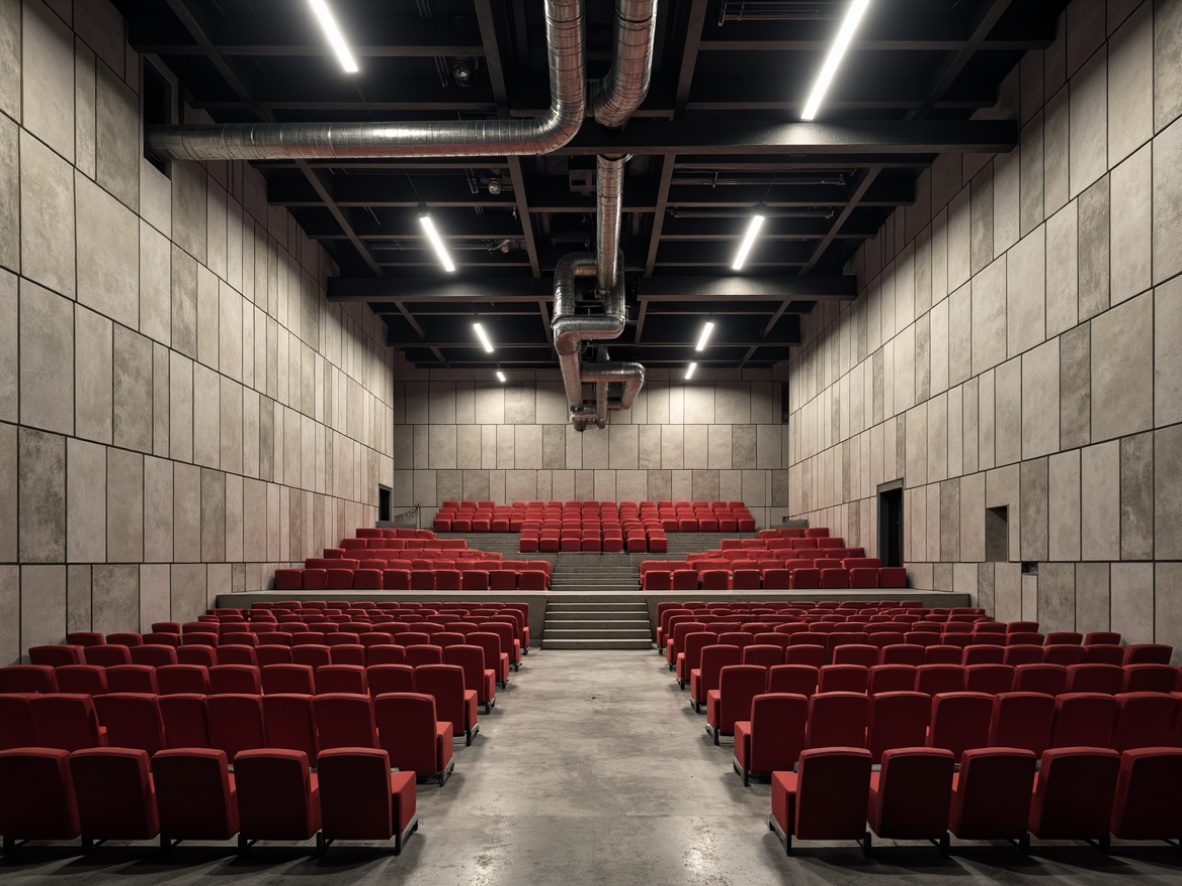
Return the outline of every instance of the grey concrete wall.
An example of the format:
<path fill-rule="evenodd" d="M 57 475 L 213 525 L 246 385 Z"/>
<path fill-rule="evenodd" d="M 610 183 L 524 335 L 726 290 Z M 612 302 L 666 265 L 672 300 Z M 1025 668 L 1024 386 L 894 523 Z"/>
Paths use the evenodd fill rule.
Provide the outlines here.
<path fill-rule="evenodd" d="M 609 428 L 578 433 L 571 427 L 559 371 L 513 372 L 505 386 L 481 371 L 419 370 L 397 361 L 394 372 L 394 506 L 420 503 L 428 526 L 439 502 L 450 499 L 533 500 L 745 500 L 760 526 L 778 523 L 787 509 L 786 426 L 781 424 L 781 384 L 770 370 L 699 371 L 689 383 L 665 370 L 651 370 L 632 410 L 610 413 Z"/>
<path fill-rule="evenodd" d="M 791 356 L 790 511 L 837 528 L 873 552 L 876 546 L 877 484 L 904 479 L 906 555 L 915 586 L 968 592 L 1000 619 L 1037 618 L 1046 630 L 1118 630 L 1131 640 L 1182 643 L 1182 382 L 1182 3 L 1075 1 L 1049 49 L 1028 53 L 1003 85 L 999 104 L 985 116 L 1020 120 L 1020 147 L 1008 154 L 941 157 L 919 180 L 917 203 L 897 211 L 851 262 L 862 292 L 856 301 L 807 319 L 805 346 Z M 985 562 L 985 509 L 1009 507 L 1009 563 Z M 1022 561 L 1037 563 L 1038 576 L 1021 574 Z"/>
<path fill-rule="evenodd" d="M 343 310 L 324 301 L 330 261 L 285 212 L 267 206 L 262 176 L 239 163 L 174 164 L 171 180 L 142 159 L 138 56 L 126 46 L 124 21 L 106 0 L 0 0 L 0 613 L 0 662 L 9 663 L 30 645 L 60 641 L 68 630 L 126 630 L 198 615 L 217 594 L 267 587 L 275 567 L 300 560 L 376 517 L 377 487 L 392 476 L 391 378 L 382 325 L 365 309 Z"/>

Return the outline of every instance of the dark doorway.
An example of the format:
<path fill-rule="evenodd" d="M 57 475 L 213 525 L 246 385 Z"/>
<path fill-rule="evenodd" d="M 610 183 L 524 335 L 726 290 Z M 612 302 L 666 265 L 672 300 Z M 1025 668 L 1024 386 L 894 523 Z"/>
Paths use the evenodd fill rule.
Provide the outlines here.
<path fill-rule="evenodd" d="M 879 531 L 878 548 L 882 566 L 903 566 L 903 487 L 899 484 L 888 484 L 888 488 L 880 487 L 879 496 Z"/>

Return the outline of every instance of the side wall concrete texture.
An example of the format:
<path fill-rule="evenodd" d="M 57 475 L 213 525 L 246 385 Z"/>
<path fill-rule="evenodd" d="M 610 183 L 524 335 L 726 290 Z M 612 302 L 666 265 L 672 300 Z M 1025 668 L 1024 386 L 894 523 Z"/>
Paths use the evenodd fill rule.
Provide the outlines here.
<path fill-rule="evenodd" d="M 419 370 L 398 361 L 394 371 L 394 508 L 419 502 L 428 526 L 438 503 L 451 499 L 511 501 L 518 500 L 744 500 L 760 527 L 777 524 L 787 512 L 787 426 L 781 423 L 781 377 L 772 370 L 700 370 L 690 383 L 668 370 L 651 370 L 632 410 L 611 412 L 608 429 L 577 432 L 571 426 L 559 371 L 513 372 L 504 386 L 484 372 L 460 370 Z"/>
<path fill-rule="evenodd" d="M 147 629 L 152 621 L 193 619 L 219 594 L 266 587 L 276 566 L 291 565 L 376 517 L 378 484 L 391 482 L 393 391 L 383 326 L 365 309 L 340 309 L 323 298 L 332 263 L 284 210 L 268 207 L 262 175 L 240 163 L 175 164 L 167 177 L 141 157 L 140 58 L 126 45 L 124 20 L 106 0 L 0 0 L 0 613 L 0 663 L 11 663 L 30 645 L 61 641 L 66 631 Z"/>
<path fill-rule="evenodd" d="M 849 263 L 861 282 L 858 300 L 806 318 L 806 342 L 790 359 L 789 511 L 832 526 L 872 551 L 877 547 L 877 487 L 903 480 L 905 553 L 914 586 L 968 592 L 999 619 L 1038 619 L 1045 630 L 1119 630 L 1130 641 L 1182 642 L 1182 241 L 1182 3 L 1075 0 L 1050 48 L 1028 53 L 1004 83 L 992 117 L 1020 120 L 1020 146 L 1009 154 L 940 157 L 920 178 L 916 205 L 899 209 Z M 1008 507 L 1008 559 L 987 562 L 986 508 Z"/>

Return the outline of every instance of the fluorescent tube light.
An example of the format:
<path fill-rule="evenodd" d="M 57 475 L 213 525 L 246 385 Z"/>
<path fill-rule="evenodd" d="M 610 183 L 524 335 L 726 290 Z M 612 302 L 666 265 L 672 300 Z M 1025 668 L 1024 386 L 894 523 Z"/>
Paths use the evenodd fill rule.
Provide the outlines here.
<path fill-rule="evenodd" d="M 704 350 L 713 331 L 715 326 L 714 321 L 707 321 L 704 325 L 701 333 L 696 345 L 695 350 L 699 352 Z"/>
<path fill-rule="evenodd" d="M 431 216 L 425 212 L 421 212 L 419 217 L 421 225 L 445 270 L 450 273 L 455 271 L 455 267 L 439 234 L 433 223 Z"/>
<path fill-rule="evenodd" d="M 480 322 L 473 323 L 473 328 L 483 347 L 486 353 L 494 353 L 494 346 Z"/>
<path fill-rule="evenodd" d="M 751 218 L 743 240 L 732 264 L 732 270 L 741 270 L 745 262 L 765 219 L 762 214 L 754 214 Z"/>
<path fill-rule="evenodd" d="M 507 379 L 503 371 L 498 370 L 496 373 L 498 380 L 502 383 L 506 383 Z"/>
<path fill-rule="evenodd" d="M 801 115 L 801 120 L 810 121 L 815 118 L 821 103 L 852 40 L 855 32 L 869 5 L 871 0 L 852 0 L 837 36 L 826 58 Z"/>
<path fill-rule="evenodd" d="M 697 367 L 697 362 L 691 362 L 687 368 L 687 369 L 684 377 L 686 381 L 691 379 Z"/>
<path fill-rule="evenodd" d="M 357 73 L 359 68 L 330 9 L 327 4 L 327 0 L 309 0 L 312 9 L 326 37 L 336 54 L 343 68 L 346 73 Z"/>

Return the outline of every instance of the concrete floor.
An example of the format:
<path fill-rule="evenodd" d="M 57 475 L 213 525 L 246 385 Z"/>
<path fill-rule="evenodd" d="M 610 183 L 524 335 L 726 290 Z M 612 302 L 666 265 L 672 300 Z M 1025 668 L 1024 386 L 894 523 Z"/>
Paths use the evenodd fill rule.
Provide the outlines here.
<path fill-rule="evenodd" d="M 911 882 L 953 877 L 957 881 L 1098 884 L 1129 878 L 1144 884 L 1182 882 L 1182 855 L 1163 845 L 1137 845 L 1106 858 L 1084 844 L 1051 844 L 1024 859 L 1006 845 L 968 844 L 947 860 L 922 844 L 882 845 L 879 855 L 867 861 L 853 844 L 802 843 L 791 860 L 767 828 L 771 789 L 765 784 L 745 789 L 731 769 L 731 749 L 714 747 L 704 732 L 704 716 L 695 715 L 654 651 L 533 651 L 491 715 L 481 715 L 481 733 L 471 747 L 456 746 L 456 773 L 445 787 L 419 786 L 420 828 L 400 857 L 370 846 L 336 846 L 320 861 L 294 845 L 262 844 L 240 861 L 232 845 L 181 845 L 165 858 L 153 847 L 105 847 L 93 857 L 80 857 L 75 849 L 48 844 L 28 846 L 0 864 L 0 884 L 99 883 L 122 877 L 176 885 L 234 880 L 254 885 L 317 875 L 333 883 L 375 883 L 573 886 L 696 884 L 847 883 L 887 876 L 907 876 Z"/>

